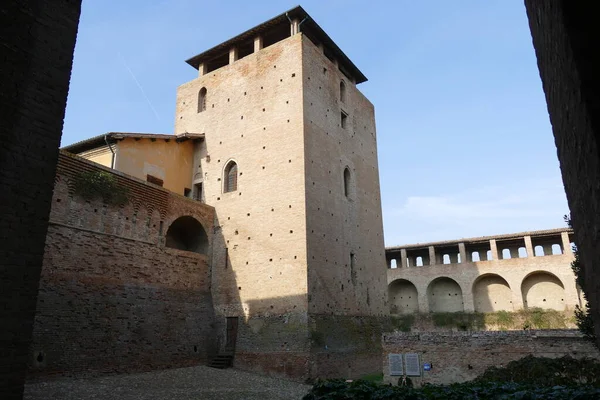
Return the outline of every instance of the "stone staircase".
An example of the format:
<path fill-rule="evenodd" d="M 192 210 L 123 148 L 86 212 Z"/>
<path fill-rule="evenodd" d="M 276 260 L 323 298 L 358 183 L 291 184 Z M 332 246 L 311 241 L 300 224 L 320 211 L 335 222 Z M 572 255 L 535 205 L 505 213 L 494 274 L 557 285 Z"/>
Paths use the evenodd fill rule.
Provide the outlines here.
<path fill-rule="evenodd" d="M 218 353 L 207 365 L 212 368 L 223 369 L 229 368 L 233 366 L 234 353 L 234 349 L 228 349 L 226 348 Z"/>

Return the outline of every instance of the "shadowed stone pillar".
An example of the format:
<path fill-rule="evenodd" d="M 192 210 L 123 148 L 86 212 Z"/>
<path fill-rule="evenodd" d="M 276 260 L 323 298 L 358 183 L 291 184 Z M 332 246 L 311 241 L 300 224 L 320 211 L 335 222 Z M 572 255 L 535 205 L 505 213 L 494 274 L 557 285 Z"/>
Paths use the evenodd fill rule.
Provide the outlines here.
<path fill-rule="evenodd" d="M 30 0 L 26 1 L 5 1 L 0 3 L 0 24 L 4 29 L 0 39 L 2 51 L 0 76 L 0 230 L 0 399 L 22 399 L 39 284 L 59 147 L 61 136 L 81 4 L 81 0 Z"/>
<path fill-rule="evenodd" d="M 263 48 L 263 39 L 261 36 L 257 36 L 254 40 L 254 53 L 255 53 L 259 51 Z"/>
<path fill-rule="evenodd" d="M 401 249 L 401 262 L 400 267 L 403 268 L 407 268 L 407 254 L 406 249 Z"/>
<path fill-rule="evenodd" d="M 466 251 L 465 244 L 461 242 L 461 243 L 458 244 L 461 263 L 466 263 L 470 260 L 468 260 Z"/>
<path fill-rule="evenodd" d="M 436 255 L 434 246 L 430 246 L 428 247 L 429 257 L 429 265 L 435 265 L 436 263 Z"/>
<path fill-rule="evenodd" d="M 491 257 L 492 260 L 499 260 L 498 251 L 496 241 L 495 239 L 492 239 L 488 242 L 490 243 Z"/>
<path fill-rule="evenodd" d="M 199 77 L 200 77 L 207 74 L 207 64 L 205 63 L 200 63 L 199 66 L 198 70 L 199 72 Z"/>
<path fill-rule="evenodd" d="M 229 64 L 233 64 L 234 62 L 238 60 L 238 50 L 236 47 L 232 47 L 229 52 Z"/>
<path fill-rule="evenodd" d="M 563 254 L 572 254 L 572 250 L 568 232 L 561 232 L 561 237 L 563 250 Z"/>
<path fill-rule="evenodd" d="M 528 259 L 529 257 L 533 257 L 535 256 L 531 238 L 531 236 L 527 235 L 528 236 L 524 236 L 525 246 Z"/>

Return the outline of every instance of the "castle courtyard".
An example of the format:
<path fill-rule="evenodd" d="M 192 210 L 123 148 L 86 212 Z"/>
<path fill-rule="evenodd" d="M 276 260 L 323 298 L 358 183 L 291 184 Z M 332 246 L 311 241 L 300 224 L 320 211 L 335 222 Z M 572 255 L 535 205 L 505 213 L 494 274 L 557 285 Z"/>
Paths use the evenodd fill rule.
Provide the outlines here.
<path fill-rule="evenodd" d="M 91 378 L 77 378 L 63 377 L 49 380 L 31 381 L 26 385 L 24 400 L 59 399 L 69 400 L 82 399 L 106 400 L 110 399 L 133 400 L 177 399 L 214 400 L 228 399 L 233 400 L 262 400 L 301 399 L 311 386 L 291 381 L 266 377 L 233 369 L 216 369 L 203 366 L 173 369 L 143 373 L 111 375 Z"/>

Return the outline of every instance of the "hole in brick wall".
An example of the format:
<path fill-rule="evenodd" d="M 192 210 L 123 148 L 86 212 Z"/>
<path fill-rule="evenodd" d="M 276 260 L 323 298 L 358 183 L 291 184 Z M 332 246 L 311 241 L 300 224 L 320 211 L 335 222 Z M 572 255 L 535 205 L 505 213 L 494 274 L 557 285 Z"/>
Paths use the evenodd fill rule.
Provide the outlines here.
<path fill-rule="evenodd" d="M 274 234 L 270 233 L 270 237 L 274 236 L 272 235 Z"/>
<path fill-rule="evenodd" d="M 244 95 L 247 95 L 247 92 L 244 92 Z"/>
<path fill-rule="evenodd" d="M 243 114 L 241 117 L 242 121 L 244 117 L 243 118 Z"/>
<path fill-rule="evenodd" d="M 239 290 L 243 289 L 240 287 L 242 286 L 238 287 L 238 291 Z"/>
<path fill-rule="evenodd" d="M 56 202 L 61 202 L 61 199 L 56 199 Z"/>
<path fill-rule="evenodd" d="M 230 217 L 226 218 L 229 220 L 230 220 Z"/>
<path fill-rule="evenodd" d="M 212 104 L 212 108 L 214 108 L 214 106 L 216 105 Z"/>
<path fill-rule="evenodd" d="M 274 209 L 274 208 L 272 208 L 271 210 L 273 213 Z"/>
<path fill-rule="evenodd" d="M 246 261 L 246 265 L 250 264 L 248 263 L 250 262 Z"/>
<path fill-rule="evenodd" d="M 289 104 L 289 101 L 286 101 L 286 104 Z"/>
<path fill-rule="evenodd" d="M 242 193 L 240 191 L 239 195 L 241 196 Z"/>
<path fill-rule="evenodd" d="M 297 259 L 297 256 L 294 256 L 294 259 Z"/>
<path fill-rule="evenodd" d="M 291 163 L 292 160 L 287 161 L 290 163 Z"/>
<path fill-rule="evenodd" d="M 265 168 L 265 166 L 262 166 L 263 171 Z"/>
<path fill-rule="evenodd" d="M 297 75 L 294 73 L 293 72 L 291 76 L 294 77 Z"/>
<path fill-rule="evenodd" d="M 227 102 L 230 102 L 230 99 L 228 97 Z"/>
<path fill-rule="evenodd" d="M 198 350 L 196 345 L 194 345 L 194 352 L 197 352 Z"/>
<path fill-rule="evenodd" d="M 290 121 L 288 118 L 287 122 L 289 123 Z"/>
<path fill-rule="evenodd" d="M 94 209 L 94 212 L 97 212 L 97 209 Z"/>
<path fill-rule="evenodd" d="M 242 139 L 244 136 L 242 133 L 241 135 Z"/>
<path fill-rule="evenodd" d="M 220 159 L 218 159 L 217 162 L 220 163 Z"/>
<path fill-rule="evenodd" d="M 247 213 L 247 216 L 250 216 L 250 213 Z"/>
<path fill-rule="evenodd" d="M 127 220 L 129 220 L 129 217 L 124 218 Z"/>
<path fill-rule="evenodd" d="M 259 87 L 262 89 L 263 89 L 263 86 Z"/>
<path fill-rule="evenodd" d="M 220 197 L 217 197 L 217 200 L 220 200 Z"/>
<path fill-rule="evenodd" d="M 293 233 L 293 230 L 290 230 L 290 234 Z"/>
<path fill-rule="evenodd" d="M 281 82 L 284 80 L 280 79 L 280 83 Z"/>
<path fill-rule="evenodd" d="M 289 204 L 289 208 L 292 208 L 291 204 L 290 206 Z"/>
<path fill-rule="evenodd" d="M 263 130 L 266 130 L 266 127 L 263 127 Z"/>
<path fill-rule="evenodd" d="M 268 260 L 271 262 L 274 260 L 272 258 Z"/>
<path fill-rule="evenodd" d="M 219 144 L 222 144 L 222 141 L 220 141 Z"/>
<path fill-rule="evenodd" d="M 326 74 L 327 72 L 327 68 L 324 67 L 323 69 L 323 73 Z"/>
<path fill-rule="evenodd" d="M 36 358 L 37 362 L 41 363 L 42 362 L 44 361 L 44 357 L 45 358 L 43 353 L 41 352 L 39 352 Z"/>
<path fill-rule="evenodd" d="M 247 240 L 250 240 L 251 238 L 252 237 L 248 237 Z"/>
<path fill-rule="evenodd" d="M 262 111 L 265 112 L 265 108 L 263 108 Z"/>
<path fill-rule="evenodd" d="M 276 65 L 274 65 L 274 68 L 276 68 Z"/>
<path fill-rule="evenodd" d="M 267 147 L 265 146 L 261 147 L 264 149 Z"/>
<path fill-rule="evenodd" d="M 238 230 L 235 230 L 235 235 L 238 235 L 239 234 Z"/>

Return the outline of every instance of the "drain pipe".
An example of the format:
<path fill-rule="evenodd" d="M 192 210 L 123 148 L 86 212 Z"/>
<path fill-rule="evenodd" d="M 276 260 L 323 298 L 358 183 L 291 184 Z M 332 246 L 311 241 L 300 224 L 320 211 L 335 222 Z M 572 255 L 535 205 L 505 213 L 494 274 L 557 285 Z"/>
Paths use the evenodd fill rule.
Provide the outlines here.
<path fill-rule="evenodd" d="M 116 155 L 114 151 L 108 141 L 108 134 L 105 134 L 104 137 L 105 142 L 112 154 L 111 163 L 111 169 L 114 169 L 114 167 Z"/>

